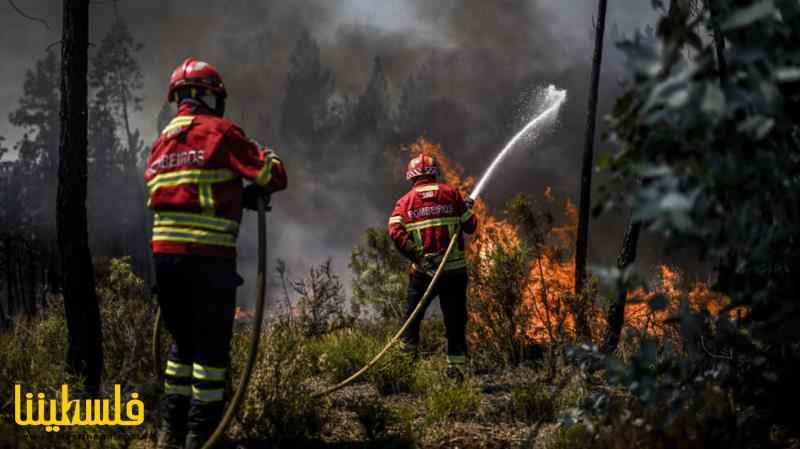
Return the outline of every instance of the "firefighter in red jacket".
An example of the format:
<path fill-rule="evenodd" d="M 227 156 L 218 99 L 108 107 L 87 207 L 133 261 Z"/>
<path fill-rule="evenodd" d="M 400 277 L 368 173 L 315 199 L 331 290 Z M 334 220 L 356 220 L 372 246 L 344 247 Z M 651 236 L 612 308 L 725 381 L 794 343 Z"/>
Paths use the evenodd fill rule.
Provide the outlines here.
<path fill-rule="evenodd" d="M 174 340 L 166 366 L 164 392 L 160 406 L 162 420 L 157 448 L 198 448 L 203 445 L 222 417 L 225 382 L 230 359 L 229 352 L 234 318 L 236 289 L 243 281 L 236 271 L 236 242 L 243 208 L 256 209 L 258 198 L 286 188 L 287 179 L 283 164 L 274 152 L 251 141 L 238 126 L 223 117 L 226 91 L 219 74 L 211 64 L 189 58 L 172 73 L 167 100 L 178 104 L 177 114 L 160 134 L 148 159 L 144 176 L 149 194 L 148 206 L 155 212 L 152 241 L 158 297 L 165 325 Z M 252 183 L 243 189 L 243 179 Z"/>
<path fill-rule="evenodd" d="M 464 233 L 471 234 L 476 230 L 477 221 L 472 211 L 473 201 L 468 198 L 463 200 L 458 190 L 451 186 L 437 181 L 439 171 L 436 162 L 431 156 L 419 155 L 409 162 L 406 179 L 413 183 L 413 188 L 398 200 L 389 220 L 389 234 L 398 250 L 413 262 L 408 288 L 406 317 L 410 316 L 422 297 L 442 259 L 454 232 L 458 233 L 457 242 L 443 268 L 443 272 L 432 294 L 438 295 L 446 329 L 448 373 L 456 377 L 463 377 L 466 360 L 466 346 L 465 331 L 467 320 L 466 294 L 468 281 L 466 271 Z M 403 337 L 406 349 L 415 354 L 419 343 L 421 323 L 425 310 L 412 322 Z"/>

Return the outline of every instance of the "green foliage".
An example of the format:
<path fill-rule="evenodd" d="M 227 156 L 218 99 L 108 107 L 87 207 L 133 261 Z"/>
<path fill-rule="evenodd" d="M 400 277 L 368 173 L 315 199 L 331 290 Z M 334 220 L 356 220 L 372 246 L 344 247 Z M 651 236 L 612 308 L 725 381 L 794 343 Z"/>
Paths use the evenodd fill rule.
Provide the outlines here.
<path fill-rule="evenodd" d="M 439 382 L 429 386 L 425 399 L 426 413 L 427 411 L 426 420 L 429 422 L 436 422 L 467 417 L 475 411 L 480 404 L 481 396 L 477 386 L 468 381 L 464 382 L 460 382 L 444 378 Z"/>
<path fill-rule="evenodd" d="M 334 382 L 338 382 L 348 377 L 367 363 L 383 348 L 385 342 L 371 335 L 357 327 L 348 327 L 333 332 L 320 337 L 309 344 L 309 349 L 319 360 L 319 373 L 324 375 Z M 416 368 L 411 356 L 401 350 L 399 344 L 395 344 L 380 361 L 365 374 L 364 379 L 370 383 L 383 395 L 410 391 L 414 384 Z"/>
<path fill-rule="evenodd" d="M 573 426 L 560 428 L 549 441 L 545 444 L 546 449 L 587 449 L 592 447 L 592 434 L 586 426 L 580 424 Z"/>
<path fill-rule="evenodd" d="M 407 392 L 411 391 L 414 387 L 416 378 L 416 365 L 411 355 L 401 350 L 398 344 L 389 349 L 389 351 L 366 375 L 367 380 L 377 389 L 380 394 L 385 395 Z"/>
<path fill-rule="evenodd" d="M 619 150 L 609 165 L 613 179 L 603 205 L 628 204 L 647 229 L 667 237 L 672 245 L 688 246 L 717 265 L 714 289 L 730 297 L 732 306 L 744 312 L 740 322 L 723 313 L 715 317 L 705 312 L 693 313 L 685 304 L 673 322 L 679 327 L 684 347 L 661 347 L 654 341 L 646 341 L 628 366 L 606 359 L 589 350 L 583 363 L 607 365 L 610 379 L 626 389 L 642 408 L 636 419 L 665 433 L 677 431 L 684 420 L 697 422 L 695 439 L 720 447 L 762 447 L 769 444 L 776 427 L 798 437 L 796 422 L 785 411 L 800 402 L 800 389 L 796 381 L 800 359 L 800 304 L 795 300 L 800 287 L 800 229 L 796 225 L 800 210 L 800 129 L 798 125 L 800 106 L 800 56 L 795 49 L 800 36 L 800 4 L 793 1 L 715 0 L 695 18 L 675 13 L 661 22 L 658 37 L 653 43 L 637 39 L 620 45 L 630 55 L 633 80 L 627 93 L 619 100 L 612 121 L 612 141 Z M 705 400 L 709 386 L 731 397 L 731 407 L 722 414 Z M 698 23 L 723 35 L 727 49 L 722 53 L 713 41 L 700 39 Z M 605 416 L 608 402 L 601 393 L 594 402 L 598 416 Z"/>
<path fill-rule="evenodd" d="M 398 423 L 400 419 L 398 415 L 391 409 L 386 407 L 380 401 L 363 400 L 351 406 L 351 410 L 355 413 L 359 422 L 363 427 L 368 439 L 373 441 L 386 438 L 390 428 Z"/>
<path fill-rule="evenodd" d="M 485 241 L 473 242 L 479 257 L 472 257 L 470 266 L 470 302 L 472 322 L 470 326 L 470 344 L 475 348 L 473 359 L 484 365 L 513 365 L 535 358 L 541 352 L 530 340 L 527 331 L 538 311 L 525 301 L 528 286 L 531 280 L 531 269 L 544 250 L 547 233 L 552 226 L 552 217 L 548 214 L 540 213 L 528 197 L 518 196 L 507 203 L 506 213 L 522 239 L 512 239 L 507 235 L 488 228 Z M 554 319 L 546 332 L 553 337 L 558 333 Z M 546 301 L 554 302 L 553 293 L 548 291 Z M 547 323 L 543 315 L 539 321 Z"/>
<path fill-rule="evenodd" d="M 369 361 L 381 349 L 381 344 L 376 338 L 357 328 L 348 327 L 329 333 L 309 342 L 309 351 L 318 357 L 319 372 L 327 377 L 333 382 L 338 382 L 346 378 Z"/>
<path fill-rule="evenodd" d="M 531 382 L 515 388 L 513 388 L 511 396 L 511 401 L 512 413 L 528 422 L 545 421 L 551 421 L 555 419 L 556 410 L 555 405 L 555 399 L 548 386 L 538 382 Z"/>
<path fill-rule="evenodd" d="M 6 434 L 15 443 L 10 447 L 95 448 L 127 448 L 133 440 L 143 438 L 148 428 L 155 424 L 157 399 L 160 391 L 153 374 L 149 345 L 152 327 L 141 323 L 153 323 L 155 313 L 155 305 L 144 301 L 140 290 L 143 282 L 130 272 L 128 261 L 122 259 L 113 261 L 99 271 L 107 273 L 98 281 L 98 295 L 101 300 L 101 318 L 103 326 L 104 374 L 102 393 L 104 398 L 113 395 L 115 383 L 122 386 L 123 396 L 136 391 L 145 404 L 146 426 L 132 430 L 125 428 L 80 428 L 58 433 L 46 433 L 40 428 L 26 428 L 14 426 L 8 429 L 0 428 L 0 434 Z M 69 384 L 71 396 L 79 396 L 82 391 L 82 380 L 67 375 L 64 360 L 67 340 L 66 325 L 63 314 L 63 299 L 53 295 L 40 315 L 32 318 L 18 317 L 11 328 L 0 335 L 0 392 L 4 392 L 0 404 L 0 423 L 13 422 L 13 401 L 6 401 L 15 384 L 22 384 L 25 391 L 44 392 L 52 399 L 62 384 Z M 124 296 L 117 296 L 116 292 L 122 292 Z"/>
<path fill-rule="evenodd" d="M 303 334 L 287 322 L 282 320 L 273 324 L 263 333 L 259 353 L 247 393 L 248 400 L 242 406 L 238 423 L 233 430 L 234 435 L 245 438 L 262 439 L 266 438 L 280 445 L 317 438 L 325 421 L 325 410 L 321 401 L 312 397 L 308 382 L 316 369 L 316 361 L 311 352 L 305 347 Z M 243 368 L 246 358 L 248 331 L 243 329 L 235 335 L 232 353 L 233 378 L 238 378 L 238 371 Z"/>
<path fill-rule="evenodd" d="M 131 256 L 127 256 L 120 258 L 112 258 L 106 263 L 95 265 L 95 271 L 97 279 L 97 292 L 100 300 L 117 301 L 150 301 L 148 289 L 143 280 L 132 271 Z"/>
<path fill-rule="evenodd" d="M 362 243 L 354 248 L 351 257 L 350 267 L 353 273 L 352 288 L 354 302 L 367 307 L 377 314 L 382 321 L 400 322 L 404 316 L 405 310 L 405 299 L 408 282 L 408 262 L 395 248 L 385 229 L 369 228 L 362 238 Z"/>

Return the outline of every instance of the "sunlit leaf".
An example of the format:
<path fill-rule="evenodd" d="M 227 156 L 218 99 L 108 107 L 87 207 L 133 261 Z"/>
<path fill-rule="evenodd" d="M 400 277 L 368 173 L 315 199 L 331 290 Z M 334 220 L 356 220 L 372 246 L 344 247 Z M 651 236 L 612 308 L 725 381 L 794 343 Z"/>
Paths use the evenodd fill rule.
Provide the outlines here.
<path fill-rule="evenodd" d="M 787 83 L 800 81 L 800 67 L 785 67 L 775 70 L 775 76 L 778 81 L 783 83 Z"/>
<path fill-rule="evenodd" d="M 745 27 L 770 16 L 775 13 L 775 7 L 772 0 L 764 0 L 734 12 L 723 21 L 721 27 L 725 31 Z"/>

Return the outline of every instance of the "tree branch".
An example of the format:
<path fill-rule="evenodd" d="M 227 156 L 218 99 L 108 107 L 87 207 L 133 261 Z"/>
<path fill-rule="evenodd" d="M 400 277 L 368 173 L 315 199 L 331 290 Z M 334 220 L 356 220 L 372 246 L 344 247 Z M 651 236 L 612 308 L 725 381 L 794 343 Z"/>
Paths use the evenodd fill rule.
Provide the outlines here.
<path fill-rule="evenodd" d="M 51 30 L 49 24 L 43 19 L 37 17 L 31 16 L 27 14 L 23 11 L 15 4 L 13 0 L 8 0 L 8 2 L 11 6 L 18 14 L 27 19 L 33 21 L 41 23 L 47 30 Z"/>

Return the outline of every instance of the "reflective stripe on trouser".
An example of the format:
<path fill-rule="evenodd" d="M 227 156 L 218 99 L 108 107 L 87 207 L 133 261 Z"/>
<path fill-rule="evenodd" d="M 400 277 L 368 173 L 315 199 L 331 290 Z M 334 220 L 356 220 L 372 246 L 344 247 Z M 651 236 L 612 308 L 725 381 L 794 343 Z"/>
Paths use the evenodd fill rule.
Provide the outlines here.
<path fill-rule="evenodd" d="M 209 403 L 224 400 L 224 393 L 226 370 L 224 367 L 217 367 L 198 363 L 194 363 L 193 368 L 193 375 L 192 396 L 193 400 Z"/>
<path fill-rule="evenodd" d="M 189 397 L 191 394 L 191 382 L 192 376 L 191 365 L 185 363 L 181 361 L 169 359 L 167 363 L 165 371 L 165 377 L 164 388 L 165 394 L 169 394 Z"/>
<path fill-rule="evenodd" d="M 447 360 L 448 366 L 453 367 L 463 367 L 466 363 L 466 355 L 462 354 L 447 354 Z"/>
<path fill-rule="evenodd" d="M 434 289 L 433 296 L 438 295 L 445 326 L 447 339 L 447 354 L 453 356 L 464 356 L 467 352 L 466 339 L 465 335 L 467 319 L 466 297 L 467 287 L 467 276 L 464 270 L 443 273 Z M 409 279 L 406 317 L 409 316 L 422 298 L 430 280 L 429 276 L 416 272 L 411 274 Z M 405 345 L 418 346 L 420 341 L 420 326 L 426 310 L 423 310 L 421 314 L 411 323 L 402 337 Z M 427 306 L 432 302 L 432 297 Z"/>
<path fill-rule="evenodd" d="M 187 430 L 191 433 L 206 436 L 216 427 L 224 410 L 224 389 L 229 360 L 230 340 L 232 335 L 236 290 L 240 280 L 236 272 L 236 263 L 234 259 L 212 257 L 158 254 L 154 257 L 159 301 L 165 326 L 175 340 L 169 360 L 180 364 L 169 364 L 168 371 L 183 375 L 188 374 L 188 395 L 164 394 L 161 403 L 162 416 L 171 429 Z"/>
<path fill-rule="evenodd" d="M 169 354 L 164 373 L 164 396 L 161 402 L 161 413 L 162 421 L 160 425 L 163 431 L 167 431 L 180 440 L 188 430 L 186 420 L 190 408 L 192 375 L 191 364 L 180 359 L 174 345 Z"/>

